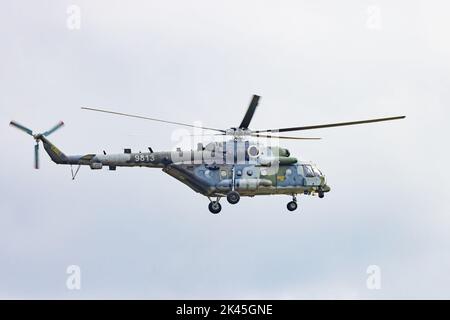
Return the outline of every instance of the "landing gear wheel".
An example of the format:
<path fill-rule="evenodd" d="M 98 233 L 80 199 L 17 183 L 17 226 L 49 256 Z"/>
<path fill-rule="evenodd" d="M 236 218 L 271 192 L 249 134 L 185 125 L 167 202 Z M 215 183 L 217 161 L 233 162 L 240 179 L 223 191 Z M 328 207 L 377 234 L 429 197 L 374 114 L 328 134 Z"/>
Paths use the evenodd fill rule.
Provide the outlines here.
<path fill-rule="evenodd" d="M 208 206 L 210 212 L 214 214 L 219 214 L 222 208 L 221 204 L 217 201 L 211 201 L 209 205 Z"/>
<path fill-rule="evenodd" d="M 230 191 L 227 195 L 227 201 L 231 204 L 237 204 L 239 202 L 240 198 L 240 194 L 236 191 Z"/>
<path fill-rule="evenodd" d="M 319 191 L 318 195 L 320 199 L 321 198 L 324 198 L 324 192 L 323 191 Z"/>
<path fill-rule="evenodd" d="M 287 209 L 290 211 L 294 211 L 296 210 L 298 206 L 296 201 L 292 201 L 287 204 Z"/>

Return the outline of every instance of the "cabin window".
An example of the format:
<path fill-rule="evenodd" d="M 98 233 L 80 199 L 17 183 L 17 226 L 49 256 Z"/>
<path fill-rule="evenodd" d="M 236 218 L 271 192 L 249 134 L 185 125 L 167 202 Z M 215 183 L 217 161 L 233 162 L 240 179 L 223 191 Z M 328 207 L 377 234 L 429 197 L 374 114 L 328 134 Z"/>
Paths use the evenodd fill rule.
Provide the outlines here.
<path fill-rule="evenodd" d="M 260 153 L 260 152 L 257 146 L 254 145 L 250 146 L 247 150 L 247 151 L 250 157 L 258 157 Z"/>

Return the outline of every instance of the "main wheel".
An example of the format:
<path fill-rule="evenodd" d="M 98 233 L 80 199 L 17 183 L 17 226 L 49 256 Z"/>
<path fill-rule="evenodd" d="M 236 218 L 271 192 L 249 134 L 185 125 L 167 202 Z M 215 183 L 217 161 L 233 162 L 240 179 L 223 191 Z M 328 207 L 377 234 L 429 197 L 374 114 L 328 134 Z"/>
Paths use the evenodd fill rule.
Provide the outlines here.
<path fill-rule="evenodd" d="M 319 197 L 320 198 L 324 198 L 324 196 L 325 196 L 323 191 L 319 191 L 318 195 Z"/>
<path fill-rule="evenodd" d="M 296 201 L 292 201 L 287 204 L 287 209 L 290 211 L 294 211 L 296 210 L 298 206 Z"/>
<path fill-rule="evenodd" d="M 217 201 L 211 201 L 208 207 L 210 212 L 214 214 L 219 214 L 222 208 L 221 204 Z"/>
<path fill-rule="evenodd" d="M 231 204 L 237 204 L 239 202 L 240 198 L 240 194 L 236 191 L 230 191 L 227 195 L 227 201 Z"/>

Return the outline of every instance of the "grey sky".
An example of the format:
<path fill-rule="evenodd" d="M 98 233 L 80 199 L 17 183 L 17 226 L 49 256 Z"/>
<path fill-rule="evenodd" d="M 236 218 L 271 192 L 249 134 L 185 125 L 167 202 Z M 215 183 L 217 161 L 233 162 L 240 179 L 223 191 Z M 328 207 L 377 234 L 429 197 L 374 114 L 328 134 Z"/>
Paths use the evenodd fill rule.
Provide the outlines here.
<path fill-rule="evenodd" d="M 446 139 L 449 135 L 450 39 L 449 4 L 445 1 L 165 1 L 3 1 L 0 16 L 0 136 L 3 154 L 0 170 L 0 298 L 450 298 L 450 234 L 448 171 L 449 155 Z M 32 169 L 33 140 L 7 125 L 12 118 L 37 130 L 46 130 L 61 119 L 67 125 L 50 139 L 66 153 L 121 152 L 123 148 L 166 150 L 176 146 L 170 137 L 177 127 L 80 111 L 81 106 L 96 106 L 190 123 L 199 121 L 208 126 L 223 128 L 238 125 L 253 93 L 263 96 L 251 126 L 256 129 L 361 119 L 406 114 L 406 121 L 308 132 L 308 136 L 323 136 L 323 141 L 283 142 L 295 156 L 316 162 L 325 173 L 333 191 L 324 199 L 300 197 L 300 213 L 290 215 L 285 207 L 289 197 L 277 196 L 243 199 L 238 206 L 225 205 L 219 217 L 209 214 L 206 199 L 158 170 L 122 168 L 115 172 L 82 170 L 76 182 L 71 181 L 69 168 L 53 164 L 42 151 L 40 172 Z M 66 290 L 66 267 L 75 263 L 82 269 L 82 291 Z M 366 288 L 366 267 L 373 264 L 382 267 L 382 290 L 371 291 Z M 66 8 L 73 3 L 81 8 L 81 30 L 68 30 Z M 372 28 L 373 17 L 368 14 L 375 5 L 381 14 L 378 27 Z"/>

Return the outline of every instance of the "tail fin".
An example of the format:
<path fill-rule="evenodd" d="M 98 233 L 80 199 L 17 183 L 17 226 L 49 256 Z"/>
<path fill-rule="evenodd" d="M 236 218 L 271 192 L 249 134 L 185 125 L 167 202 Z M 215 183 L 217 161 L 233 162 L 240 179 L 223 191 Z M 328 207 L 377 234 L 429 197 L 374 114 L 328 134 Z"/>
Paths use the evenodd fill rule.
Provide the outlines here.
<path fill-rule="evenodd" d="M 38 138 L 43 142 L 44 148 L 52 160 L 53 161 L 58 164 L 67 164 L 68 162 L 68 157 L 53 144 L 46 138 L 42 136 Z"/>

